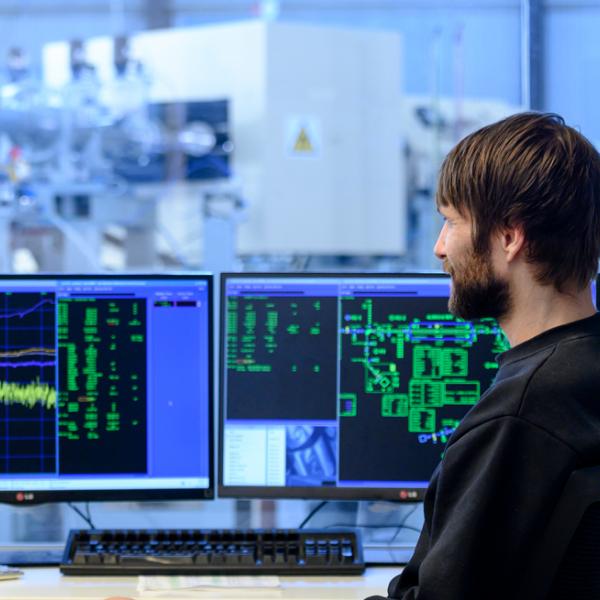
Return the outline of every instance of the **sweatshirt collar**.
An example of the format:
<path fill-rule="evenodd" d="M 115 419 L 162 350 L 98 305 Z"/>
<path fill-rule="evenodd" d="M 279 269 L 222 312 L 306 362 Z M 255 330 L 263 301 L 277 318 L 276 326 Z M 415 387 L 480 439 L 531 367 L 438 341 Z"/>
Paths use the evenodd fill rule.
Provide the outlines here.
<path fill-rule="evenodd" d="M 590 335 L 600 335 L 600 313 L 597 313 L 592 316 L 556 327 L 545 331 L 530 339 L 498 355 L 497 359 L 500 366 L 504 366 L 507 364 L 520 360 L 567 339 L 574 339 L 578 337 Z"/>

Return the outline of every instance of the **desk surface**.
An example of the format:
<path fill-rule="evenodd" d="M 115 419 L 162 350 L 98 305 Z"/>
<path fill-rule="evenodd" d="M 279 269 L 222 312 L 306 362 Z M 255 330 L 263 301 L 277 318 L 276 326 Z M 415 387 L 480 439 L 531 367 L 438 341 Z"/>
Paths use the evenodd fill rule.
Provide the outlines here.
<path fill-rule="evenodd" d="M 224 589 L 180 593 L 170 592 L 161 596 L 146 594 L 140 596 L 136 590 L 137 577 L 66 577 L 61 575 L 57 568 L 25 568 L 25 576 L 18 580 L 0 581 L 0 598 L 13 600 L 86 599 L 102 600 L 112 596 L 122 596 L 134 598 L 223 598 L 257 598 L 264 599 L 277 598 L 303 600 L 363 599 L 371 595 L 380 594 L 385 595 L 389 580 L 401 571 L 401 567 L 369 567 L 363 576 L 343 577 L 281 577 L 281 587 L 277 589 L 261 589 L 239 590 Z"/>

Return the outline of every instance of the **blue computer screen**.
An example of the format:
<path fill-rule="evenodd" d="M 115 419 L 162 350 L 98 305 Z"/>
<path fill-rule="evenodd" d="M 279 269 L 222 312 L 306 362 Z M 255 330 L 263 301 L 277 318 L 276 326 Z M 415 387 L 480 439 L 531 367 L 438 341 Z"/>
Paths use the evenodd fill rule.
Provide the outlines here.
<path fill-rule="evenodd" d="M 0 499 L 8 501 L 39 501 L 51 499 L 105 499 L 159 497 L 204 497 L 212 495 L 211 324 L 212 320 L 211 283 L 210 276 L 99 276 L 95 277 L 48 276 L 0 278 Z"/>
<path fill-rule="evenodd" d="M 452 432 L 492 381 L 497 370 L 496 355 L 509 347 L 503 333 L 493 319 L 468 323 L 448 313 L 449 278 L 441 276 L 307 275 L 227 275 L 221 281 L 222 313 L 220 495 L 324 497 L 381 497 L 415 499 L 421 496 Z"/>

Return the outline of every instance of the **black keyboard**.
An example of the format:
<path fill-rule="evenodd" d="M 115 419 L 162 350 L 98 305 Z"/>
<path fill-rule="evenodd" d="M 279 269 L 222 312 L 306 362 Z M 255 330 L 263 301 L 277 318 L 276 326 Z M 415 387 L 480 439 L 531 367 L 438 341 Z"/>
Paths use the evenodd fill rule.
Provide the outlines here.
<path fill-rule="evenodd" d="M 288 530 L 128 530 L 70 530 L 60 569 L 63 574 L 74 575 L 226 574 L 233 575 L 269 574 L 278 575 L 354 575 L 362 573 L 365 567 L 360 540 L 355 530 L 318 530 L 312 529 Z"/>

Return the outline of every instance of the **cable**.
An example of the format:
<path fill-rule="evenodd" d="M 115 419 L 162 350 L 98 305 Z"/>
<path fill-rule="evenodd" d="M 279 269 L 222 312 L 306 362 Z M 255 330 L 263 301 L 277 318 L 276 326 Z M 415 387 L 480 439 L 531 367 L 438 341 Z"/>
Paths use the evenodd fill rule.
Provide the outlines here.
<path fill-rule="evenodd" d="M 298 528 L 298 529 L 302 529 L 312 518 L 315 514 L 321 510 L 329 501 L 326 500 L 321 502 L 312 510 L 310 512 L 307 516 L 301 523 Z"/>
<path fill-rule="evenodd" d="M 402 529 L 421 533 L 421 528 L 406 524 L 409 518 L 416 512 L 420 505 L 421 504 L 415 503 L 415 504 L 402 519 L 399 524 L 362 524 L 358 523 L 354 524 L 340 523 L 335 523 L 327 526 L 326 528 L 341 527 L 352 527 L 368 529 L 378 529 L 395 528 L 396 530 L 392 537 L 386 543 L 390 545 L 393 543 Z"/>
<path fill-rule="evenodd" d="M 391 525 L 377 524 L 369 525 L 371 524 L 348 523 L 341 523 L 334 523 L 326 526 L 325 529 L 330 529 L 336 527 L 345 527 L 356 528 L 375 529 L 398 528 L 398 525 L 390 524 Z M 409 530 L 421 533 L 421 529 L 417 527 L 406 525 L 401 525 L 400 528 Z"/>
<path fill-rule="evenodd" d="M 351 527 L 371 529 L 375 529 L 396 528 L 396 531 L 388 543 L 392 543 L 403 529 L 421 533 L 421 528 L 416 527 L 406 524 L 408 520 L 417 510 L 420 504 L 416 503 L 408 513 L 404 517 L 399 524 L 361 524 L 335 523 L 324 527 L 327 529 L 335 527 Z M 309 513 L 299 526 L 298 529 L 302 529 L 329 501 L 326 500 L 321 502 L 312 510 Z"/>
<path fill-rule="evenodd" d="M 92 528 L 94 528 L 91 514 L 90 509 L 90 503 L 88 502 L 85 503 L 86 513 L 87 517 L 92 526 Z"/>
<path fill-rule="evenodd" d="M 388 543 L 390 544 L 394 542 L 396 538 L 402 529 L 406 529 L 418 531 L 420 532 L 421 530 L 417 528 L 411 526 L 407 526 L 406 523 L 410 517 L 414 514 L 419 506 L 419 504 L 415 504 L 413 508 L 407 514 L 402 520 L 398 526 L 396 531 L 391 539 Z"/>
<path fill-rule="evenodd" d="M 67 506 L 70 508 L 87 523 L 91 530 L 96 528 L 93 522 L 91 515 L 89 506 L 89 502 L 86 502 L 85 505 L 86 511 L 85 513 L 72 503 L 67 503 Z"/>
<path fill-rule="evenodd" d="M 411 517 L 420 505 L 416 504 L 401 521 L 400 524 L 365 524 L 355 523 L 336 523 L 328 525 L 324 528 L 327 529 L 338 527 L 350 527 L 370 529 L 376 529 L 395 528 L 396 530 L 389 543 L 393 542 L 402 529 L 414 531 L 420 533 L 422 528 L 406 525 L 406 521 Z M 304 527 L 329 501 L 322 501 L 311 511 L 298 527 L 298 529 L 303 529 Z"/>

